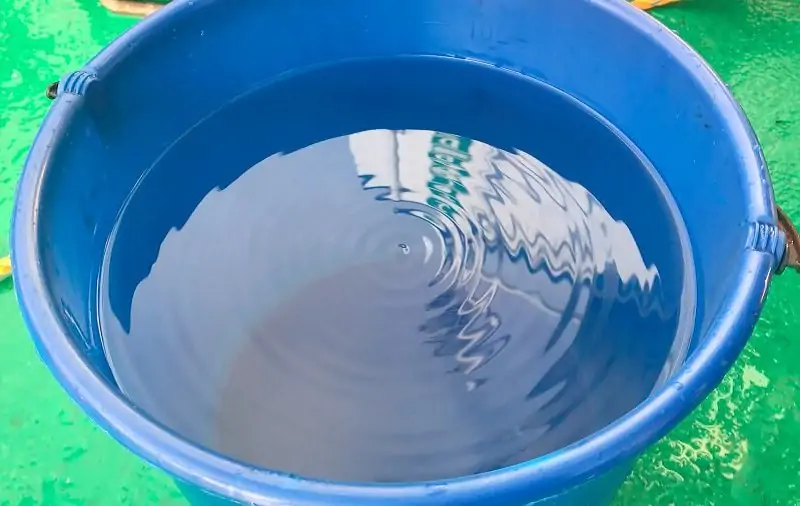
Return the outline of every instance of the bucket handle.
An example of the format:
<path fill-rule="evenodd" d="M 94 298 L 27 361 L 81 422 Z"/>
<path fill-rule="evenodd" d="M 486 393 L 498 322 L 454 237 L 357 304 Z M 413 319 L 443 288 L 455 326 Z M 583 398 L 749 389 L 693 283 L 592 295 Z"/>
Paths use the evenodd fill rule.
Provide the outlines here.
<path fill-rule="evenodd" d="M 45 95 L 49 100 L 53 100 L 57 98 L 59 85 L 59 81 L 55 81 L 48 85 L 45 91 Z"/>
<path fill-rule="evenodd" d="M 797 229 L 783 210 L 778 206 L 776 206 L 776 212 L 778 220 L 778 228 L 785 236 L 785 250 L 782 258 L 776 270 L 778 274 L 782 273 L 787 267 L 791 268 L 797 272 L 800 272 L 800 236 Z"/>

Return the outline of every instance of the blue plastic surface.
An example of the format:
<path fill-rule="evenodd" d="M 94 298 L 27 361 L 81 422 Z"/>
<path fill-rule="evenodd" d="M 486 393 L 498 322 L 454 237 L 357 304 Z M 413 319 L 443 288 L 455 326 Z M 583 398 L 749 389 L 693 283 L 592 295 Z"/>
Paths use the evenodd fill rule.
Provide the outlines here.
<path fill-rule="evenodd" d="M 135 453 L 175 476 L 195 504 L 282 504 L 303 505 L 420 504 L 597 505 L 610 502 L 636 456 L 672 428 L 716 386 L 744 346 L 760 311 L 783 237 L 776 231 L 773 196 L 760 148 L 738 105 L 700 58 L 660 24 L 623 2 L 579 0 L 497 0 L 385 1 L 351 0 L 336 3 L 240 0 L 235 9 L 225 0 L 178 0 L 132 29 L 79 71 L 62 79 L 58 96 L 32 148 L 19 188 L 13 226 L 12 249 L 17 294 L 40 355 L 67 391 L 95 421 Z M 652 162 L 671 191 L 688 229 L 697 275 L 697 311 L 690 358 L 671 380 L 641 405 L 606 428 L 566 448 L 522 464 L 464 478 L 415 484 L 365 485 L 316 481 L 252 468 L 203 450 L 163 428 L 132 407 L 116 388 L 101 346 L 91 329 L 96 319 L 87 303 L 95 286 L 92 278 L 120 208 L 146 168 L 183 133 L 228 102 L 284 73 L 356 58 L 389 58 L 402 55 L 436 55 L 468 58 L 523 73 L 559 89 L 588 105 L 622 131 Z M 640 93 L 646 89 L 659 89 L 662 93 Z"/>

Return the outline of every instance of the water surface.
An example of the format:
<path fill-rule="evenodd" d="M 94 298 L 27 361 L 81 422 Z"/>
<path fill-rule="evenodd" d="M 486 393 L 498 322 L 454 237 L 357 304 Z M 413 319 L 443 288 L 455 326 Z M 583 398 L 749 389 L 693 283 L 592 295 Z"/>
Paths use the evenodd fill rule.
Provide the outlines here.
<path fill-rule="evenodd" d="M 99 330 L 116 379 L 132 400 L 157 420 L 196 443 L 253 465 L 324 479 L 389 482 L 426 480 L 478 473 L 518 463 L 569 445 L 610 423 L 643 400 L 682 361 L 693 321 L 694 276 L 682 223 L 666 190 L 648 163 L 621 134 L 583 105 L 533 80 L 480 65 L 437 58 L 399 59 L 344 64 L 291 76 L 228 104 L 173 144 L 138 183 L 110 238 L 98 288 Z"/>

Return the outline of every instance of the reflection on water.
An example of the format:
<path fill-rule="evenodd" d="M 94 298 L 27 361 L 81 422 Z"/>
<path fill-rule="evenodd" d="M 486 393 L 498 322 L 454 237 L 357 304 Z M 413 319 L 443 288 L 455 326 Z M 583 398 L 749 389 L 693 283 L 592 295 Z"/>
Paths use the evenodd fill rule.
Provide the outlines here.
<path fill-rule="evenodd" d="M 646 264 L 627 226 L 611 217 L 586 189 L 559 176 L 529 154 L 505 152 L 480 142 L 441 132 L 375 130 L 325 141 L 290 154 L 273 156 L 255 166 L 226 190 L 209 193 L 182 230 L 169 233 L 149 276 L 138 287 L 133 299 L 130 336 L 126 336 L 106 307 L 101 312 L 104 334 L 117 378 L 131 396 L 169 425 L 212 448 L 258 465 L 319 477 L 358 480 L 418 480 L 478 472 L 522 461 L 569 443 L 609 422 L 609 414 L 629 409 L 652 384 L 631 386 L 614 369 L 628 367 L 603 340 L 612 311 L 621 309 L 633 329 L 670 321 L 661 311 L 658 266 Z M 259 216 L 250 213 L 266 187 L 287 191 L 305 178 L 317 202 L 302 200 L 276 216 L 265 206 Z M 208 293 L 198 293 L 184 277 L 208 276 Z M 614 399 L 593 395 L 593 391 L 614 385 Z M 351 182 L 333 182 L 349 170 Z"/>
<path fill-rule="evenodd" d="M 541 117 L 550 123 L 538 128 L 521 106 L 503 111 L 503 103 L 443 102 L 437 96 L 436 108 L 417 109 L 465 124 L 494 125 L 481 139 L 494 133 L 507 139 L 522 131 L 539 143 L 534 152 L 561 161 L 558 174 L 538 158 L 508 146 L 504 150 L 471 137 L 436 131 L 362 129 L 304 145 L 282 136 L 290 128 L 253 132 L 250 111 L 279 109 L 287 101 L 259 96 L 224 111 L 170 150 L 138 185 L 110 238 L 98 286 L 98 320 L 107 357 L 123 390 L 138 406 L 184 437 L 249 464 L 325 479 L 358 481 L 414 481 L 473 474 L 524 461 L 568 445 L 602 428 L 643 400 L 682 361 L 694 310 L 686 304 L 685 247 L 659 187 L 645 163 L 613 131 L 572 106 L 538 102 Z M 313 105 L 316 124 L 335 124 L 355 110 L 346 100 L 363 100 L 364 93 L 351 92 Z M 588 133 L 583 152 L 550 150 L 548 135 L 564 125 L 581 125 Z M 597 172 L 613 163 L 616 177 L 623 178 L 639 192 L 619 191 L 619 181 L 596 185 L 604 200 L 564 176 L 563 167 L 583 180 L 605 182 Z M 204 140 L 222 127 L 255 148 L 219 154 Z M 252 157 L 257 149 L 275 153 L 245 171 L 215 165 L 214 157 Z M 480 82 L 480 78 L 464 79 L 471 67 L 454 67 L 428 83 Z M 293 81 L 286 94 L 332 77 Z M 576 163 L 587 155 L 602 161 L 575 172 Z M 370 118 L 384 114 L 377 103 L 361 107 Z M 474 112 L 487 121 L 474 123 L 463 103 L 483 108 Z M 507 122 L 491 121 L 490 111 L 499 110 Z M 404 108 L 394 106 L 391 118 L 403 118 Z M 252 140 L 277 139 L 267 148 Z M 522 111 L 516 124 L 507 111 Z M 373 81 L 388 73 L 372 71 Z"/>

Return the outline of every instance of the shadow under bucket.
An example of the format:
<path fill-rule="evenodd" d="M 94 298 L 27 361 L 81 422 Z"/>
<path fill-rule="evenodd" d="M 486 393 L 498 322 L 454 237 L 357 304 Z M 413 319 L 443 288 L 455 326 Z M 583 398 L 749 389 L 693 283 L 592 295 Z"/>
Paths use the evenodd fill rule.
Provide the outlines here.
<path fill-rule="evenodd" d="M 797 234 L 775 205 L 761 149 L 739 107 L 703 61 L 664 27 L 625 3 L 610 1 L 347 1 L 334 4 L 251 0 L 177 0 L 142 22 L 48 92 L 56 100 L 30 152 L 17 195 L 12 242 L 16 291 L 37 349 L 60 383 L 93 419 L 131 451 L 174 476 L 192 504 L 397 505 L 601 505 L 610 503 L 636 457 L 676 425 L 717 385 L 750 337 L 773 273 L 797 262 Z"/>

